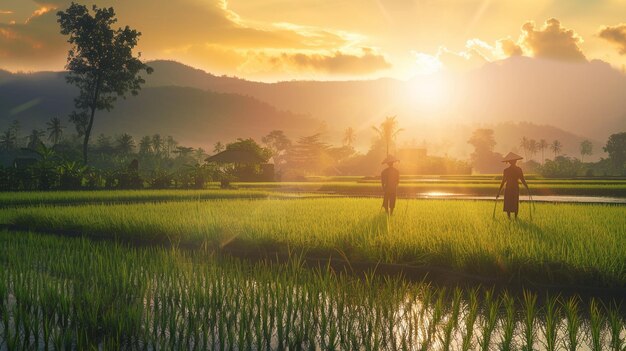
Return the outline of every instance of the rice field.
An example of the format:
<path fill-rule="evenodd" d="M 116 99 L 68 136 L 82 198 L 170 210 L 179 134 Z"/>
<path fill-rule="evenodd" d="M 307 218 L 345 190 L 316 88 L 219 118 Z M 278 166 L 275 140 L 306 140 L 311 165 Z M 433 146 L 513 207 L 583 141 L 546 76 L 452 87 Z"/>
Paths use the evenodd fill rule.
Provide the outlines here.
<path fill-rule="evenodd" d="M 432 267 L 505 281 L 620 289 L 626 289 L 626 219 L 623 205 L 537 204 L 531 216 L 529 203 L 522 204 L 519 221 L 508 221 L 499 206 L 493 219 L 493 202 L 458 200 L 401 200 L 394 215 L 389 218 L 380 210 L 380 199 L 331 198 L 267 199 L 240 199 L 104 205 L 15 207 L 0 211 L 0 222 L 22 229 L 96 237 L 132 243 L 164 244 L 169 246 L 227 251 L 243 250 L 269 256 L 299 252 L 308 257 L 339 257 L 351 262 L 365 262 L 374 266 L 382 263 Z"/>
<path fill-rule="evenodd" d="M 373 273 L 362 279 L 328 270 L 306 270 L 298 258 L 285 265 L 259 263 L 253 264 L 229 258 L 222 258 L 200 250 L 187 251 L 160 247 L 136 248 L 109 242 L 96 242 L 83 238 L 65 238 L 35 234 L 0 231 L 0 349 L 13 350 L 33 349 L 170 350 L 179 349 L 218 350 L 556 350 L 623 350 L 626 336 L 624 315 L 616 304 L 593 299 L 586 301 L 574 297 L 546 296 L 525 292 L 520 295 L 486 289 L 468 289 L 435 287 L 423 282 L 410 283 L 400 278 L 382 278 Z"/>

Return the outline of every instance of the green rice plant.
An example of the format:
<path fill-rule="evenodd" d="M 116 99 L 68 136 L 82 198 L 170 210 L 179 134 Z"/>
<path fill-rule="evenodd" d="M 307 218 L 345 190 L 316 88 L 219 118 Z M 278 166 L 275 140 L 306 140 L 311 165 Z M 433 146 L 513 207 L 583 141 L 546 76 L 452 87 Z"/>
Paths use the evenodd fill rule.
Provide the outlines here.
<path fill-rule="evenodd" d="M 484 351 L 488 351 L 490 348 L 493 333 L 496 330 L 498 314 L 500 306 L 500 301 L 494 297 L 493 290 L 487 290 L 485 293 L 483 302 L 485 311 L 480 328 L 482 331 L 482 335 L 479 340 L 480 350 Z"/>
<path fill-rule="evenodd" d="M 502 296 L 502 300 L 505 310 L 505 317 L 502 322 L 501 331 L 502 329 L 499 345 L 499 349 L 503 351 L 509 351 L 513 349 L 513 340 L 515 329 L 517 323 L 516 318 L 515 299 L 506 292 Z"/>
<path fill-rule="evenodd" d="M 626 348 L 626 344 L 621 334 L 626 330 L 623 318 L 618 311 L 622 310 L 621 306 L 614 303 L 615 304 L 611 304 L 605 305 L 605 310 L 607 314 L 608 318 L 607 317 L 611 337 L 610 346 L 612 350 L 617 351 L 622 351 Z"/>
<path fill-rule="evenodd" d="M 543 334 L 543 345 L 547 351 L 555 351 L 557 347 L 557 334 L 559 326 L 560 316 L 561 312 L 559 302 L 559 297 L 547 295 L 543 305 L 544 322 L 542 330 Z"/>
<path fill-rule="evenodd" d="M 473 345 L 472 341 L 474 333 L 474 325 L 478 316 L 478 289 L 473 289 L 469 291 L 469 296 L 467 310 L 465 316 L 465 332 L 462 339 L 462 350 L 466 351 L 472 349 Z"/>
<path fill-rule="evenodd" d="M 458 326 L 460 310 L 462 294 L 462 290 L 458 286 L 454 290 L 452 301 L 452 306 L 446 322 L 443 328 L 443 336 L 439 338 L 443 350 L 449 350 L 451 346 L 452 338 L 452 333 Z"/>
<path fill-rule="evenodd" d="M 590 305 L 589 333 L 591 348 L 594 351 L 599 351 L 603 349 L 602 338 L 602 332 L 605 322 L 605 318 L 600 308 L 596 299 L 592 299 Z"/>
<path fill-rule="evenodd" d="M 537 311 L 536 303 L 537 301 L 537 295 L 525 290 L 523 293 L 524 319 L 523 317 L 524 327 L 524 341 L 525 343 L 523 349 L 527 351 L 532 351 L 536 336 L 535 322 Z"/>

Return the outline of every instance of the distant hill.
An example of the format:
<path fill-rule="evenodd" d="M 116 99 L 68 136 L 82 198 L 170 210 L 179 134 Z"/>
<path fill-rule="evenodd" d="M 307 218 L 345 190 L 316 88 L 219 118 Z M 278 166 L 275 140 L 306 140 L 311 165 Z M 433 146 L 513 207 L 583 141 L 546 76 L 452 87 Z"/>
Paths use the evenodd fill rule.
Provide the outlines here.
<path fill-rule="evenodd" d="M 472 130 L 478 127 L 494 128 L 498 144 L 495 149 L 503 152 L 517 148 L 522 137 L 551 140 L 558 139 L 564 144 L 564 153 L 577 157 L 580 140 L 591 139 L 596 147 L 593 158 L 601 156 L 601 148 L 610 134 L 626 130 L 626 76 L 600 61 L 581 64 L 569 64 L 518 57 L 491 63 L 470 72 L 454 74 L 446 73 L 404 81 L 389 79 L 332 82 L 298 81 L 271 83 L 254 82 L 232 77 L 216 76 L 174 61 L 154 61 L 149 63 L 156 71 L 147 78 L 147 84 L 139 96 L 119 102 L 109 114 L 100 113 L 95 128 L 94 134 L 128 132 L 137 136 L 154 133 L 171 134 L 184 143 L 206 147 L 216 141 L 250 136 L 258 138 L 273 129 L 282 129 L 293 139 L 325 129 L 327 142 L 339 144 L 344 128 L 351 127 L 357 131 L 356 147 L 365 152 L 373 136 L 371 126 L 380 123 L 384 116 L 397 115 L 401 126 L 406 130 L 399 135 L 399 144 L 428 142 L 431 146 L 431 153 L 467 157 L 471 151 L 466 142 Z M 30 74 L 12 74 L 0 70 L 0 128 L 4 128 L 12 119 L 19 119 L 24 129 L 42 128 L 45 121 L 54 116 L 65 117 L 72 109 L 72 101 L 76 91 L 65 83 L 63 73 L 45 72 Z"/>
<path fill-rule="evenodd" d="M 304 115 L 279 110 L 268 104 L 248 96 L 220 93 L 185 87 L 165 86 L 161 87 L 144 88 L 138 96 L 119 101 L 111 112 L 102 111 L 98 113 L 93 134 L 115 134 L 126 132 L 137 137 L 148 134 L 159 133 L 172 136 L 186 144 L 208 148 L 218 140 L 225 142 L 241 137 L 252 137 L 259 139 L 273 129 L 281 129 L 296 135 L 313 133 L 320 126 L 320 122 Z M 73 110 L 73 100 L 77 90 L 66 84 L 62 73 L 38 73 L 25 75 L 16 75 L 0 84 L 0 128 L 4 128 L 15 119 L 19 121 L 24 135 L 33 128 L 45 129 L 45 122 L 56 115 L 64 119 Z M 66 122 L 69 132 L 73 132 L 73 127 Z"/>
<path fill-rule="evenodd" d="M 626 76 L 602 61 L 594 61 L 582 64 L 572 64 L 519 57 L 504 60 L 487 64 L 481 68 L 464 74 L 444 74 L 434 77 L 417 77 L 409 81 L 386 79 L 367 81 L 320 82 L 310 81 L 299 81 L 272 83 L 253 82 L 231 77 L 217 76 L 171 61 L 154 61 L 149 64 L 155 68 L 155 73 L 148 80 L 148 85 L 157 86 L 171 84 L 253 96 L 279 108 L 300 113 L 309 113 L 314 117 L 328 122 L 340 129 L 351 127 L 357 128 L 364 124 L 371 125 L 386 115 L 397 115 L 403 126 L 436 120 L 440 123 L 485 123 L 530 122 L 540 125 L 551 125 L 588 138 L 604 140 L 611 134 L 626 129 Z M 430 107 L 429 94 L 431 89 L 443 89 L 442 104 L 437 108 Z"/>

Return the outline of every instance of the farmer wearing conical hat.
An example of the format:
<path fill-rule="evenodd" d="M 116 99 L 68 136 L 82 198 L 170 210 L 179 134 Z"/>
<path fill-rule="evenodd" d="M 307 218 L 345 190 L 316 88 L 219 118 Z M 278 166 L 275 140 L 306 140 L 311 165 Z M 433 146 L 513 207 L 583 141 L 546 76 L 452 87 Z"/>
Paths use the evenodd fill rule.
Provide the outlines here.
<path fill-rule="evenodd" d="M 389 155 L 383 160 L 382 164 L 386 164 L 389 166 L 383 170 L 381 174 L 381 183 L 383 190 L 384 194 L 383 207 L 387 214 L 393 214 L 395 206 L 397 191 L 397 187 L 399 183 L 399 171 L 394 167 L 394 163 L 400 161 L 393 156 Z"/>
<path fill-rule="evenodd" d="M 498 198 L 503 187 L 506 183 L 504 194 L 504 206 L 503 211 L 507 213 L 509 219 L 512 211 L 517 219 L 519 206 L 519 181 L 529 190 L 521 168 L 516 165 L 517 161 L 524 158 L 514 153 L 510 152 L 502 161 L 510 164 L 510 166 L 504 169 L 502 181 L 496 199 Z"/>

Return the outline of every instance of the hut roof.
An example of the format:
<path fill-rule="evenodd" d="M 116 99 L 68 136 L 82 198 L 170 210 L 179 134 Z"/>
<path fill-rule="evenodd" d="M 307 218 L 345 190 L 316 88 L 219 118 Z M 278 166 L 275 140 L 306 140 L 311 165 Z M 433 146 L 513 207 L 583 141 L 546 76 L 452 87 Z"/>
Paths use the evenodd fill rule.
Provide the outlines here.
<path fill-rule="evenodd" d="M 0 151 L 0 166 L 7 168 L 10 167 L 16 167 L 15 163 L 17 160 L 20 164 L 25 161 L 29 162 L 33 162 L 41 159 L 41 156 L 34 151 L 29 149 L 21 148 L 21 149 Z"/>
<path fill-rule="evenodd" d="M 206 159 L 207 162 L 224 163 L 251 164 L 260 164 L 265 163 L 265 160 L 251 151 L 243 150 L 225 150 L 215 155 L 211 156 Z"/>

